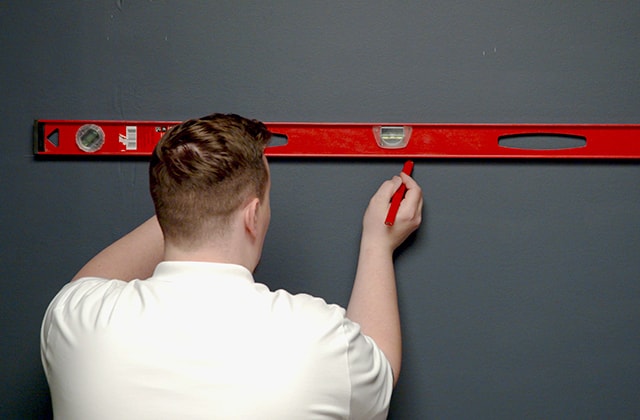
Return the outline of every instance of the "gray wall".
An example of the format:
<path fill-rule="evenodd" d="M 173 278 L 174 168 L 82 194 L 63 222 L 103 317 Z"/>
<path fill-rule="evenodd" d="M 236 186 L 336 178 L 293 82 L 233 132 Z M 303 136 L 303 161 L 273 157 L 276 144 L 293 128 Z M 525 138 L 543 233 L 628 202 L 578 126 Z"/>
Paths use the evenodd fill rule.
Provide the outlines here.
<path fill-rule="evenodd" d="M 39 362 L 38 331 L 47 302 L 88 258 L 151 214 L 144 160 L 35 159 L 31 153 L 31 126 L 34 119 L 111 119 L 178 120 L 215 111 L 234 112 L 268 121 L 307 121 L 527 123 L 640 123 L 640 2 L 581 1 L 281 2 L 85 1 L 4 1 L 0 6 L 0 92 L 3 128 L 0 134 L 0 332 L 0 418 L 49 418 L 49 392 Z M 630 418 L 640 416 L 640 163 L 632 162 L 418 160 L 414 173 L 426 196 L 426 223 L 397 260 L 405 344 L 404 369 L 393 400 L 391 418 Z M 368 199 L 382 180 L 400 170 L 401 160 L 303 160 L 273 160 L 273 223 L 257 278 L 273 287 L 312 293 L 346 305 L 354 270 L 361 215 Z"/>

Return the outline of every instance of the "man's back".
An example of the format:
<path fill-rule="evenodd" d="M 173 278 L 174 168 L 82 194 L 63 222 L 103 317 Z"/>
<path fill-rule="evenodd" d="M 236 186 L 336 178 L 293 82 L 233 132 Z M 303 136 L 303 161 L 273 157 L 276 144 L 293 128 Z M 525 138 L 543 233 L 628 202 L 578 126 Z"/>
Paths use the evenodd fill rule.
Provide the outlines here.
<path fill-rule="evenodd" d="M 392 389 L 392 373 L 388 362 L 373 341 L 360 333 L 359 326 L 346 319 L 344 309 L 307 295 L 291 295 L 283 291 L 271 292 L 264 286 L 254 282 L 250 272 L 243 267 L 232 264 L 165 262 L 159 265 L 152 279 L 130 282 L 112 281 L 90 278 L 78 280 L 66 286 L 51 304 L 44 321 L 42 333 L 43 362 L 51 388 L 55 414 L 61 418 L 121 419 L 198 418 L 278 419 L 339 418 L 385 418 Z"/>

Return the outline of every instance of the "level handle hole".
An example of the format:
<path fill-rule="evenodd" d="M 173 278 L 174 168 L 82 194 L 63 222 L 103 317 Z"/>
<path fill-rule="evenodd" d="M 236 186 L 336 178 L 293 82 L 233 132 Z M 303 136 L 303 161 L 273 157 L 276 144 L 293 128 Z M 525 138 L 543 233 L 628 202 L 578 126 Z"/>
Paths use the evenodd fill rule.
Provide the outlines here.
<path fill-rule="evenodd" d="M 586 146 L 587 142 L 585 137 L 576 135 L 564 134 L 542 133 L 534 133 L 530 134 L 514 134 L 499 136 L 498 143 L 500 147 L 516 149 L 533 150 L 559 150 L 581 148 Z"/>
<path fill-rule="evenodd" d="M 269 147 L 273 147 L 284 146 L 288 144 L 288 136 L 284 134 L 276 133 L 272 133 L 272 135 L 269 141 L 268 146 Z"/>

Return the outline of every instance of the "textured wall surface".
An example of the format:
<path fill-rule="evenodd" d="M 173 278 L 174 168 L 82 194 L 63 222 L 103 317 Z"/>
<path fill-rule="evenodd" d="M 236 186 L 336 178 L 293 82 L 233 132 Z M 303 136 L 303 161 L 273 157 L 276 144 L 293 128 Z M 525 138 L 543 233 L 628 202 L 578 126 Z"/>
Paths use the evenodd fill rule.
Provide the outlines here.
<path fill-rule="evenodd" d="M 234 112 L 268 121 L 309 121 L 527 123 L 640 123 L 640 2 L 485 1 L 375 2 L 281 2 L 75 1 L 8 1 L 0 5 L 0 92 L 2 121 L 0 163 L 0 418 L 50 418 L 48 388 L 40 366 L 38 336 L 41 318 L 50 299 L 87 259 L 151 214 L 144 159 L 35 159 L 30 149 L 33 119 L 95 119 L 176 120 L 217 112 Z M 390 413 L 390 419 L 470 418 L 637 418 L 640 414 L 640 170 L 639 162 L 418 160 L 413 174 L 425 190 L 425 224 L 396 257 L 404 335 L 404 365 Z M 401 160 L 272 160 L 272 224 L 257 279 L 273 287 L 311 293 L 343 305 L 347 302 L 355 267 L 361 216 L 369 198 L 381 182 L 401 170 Z"/>

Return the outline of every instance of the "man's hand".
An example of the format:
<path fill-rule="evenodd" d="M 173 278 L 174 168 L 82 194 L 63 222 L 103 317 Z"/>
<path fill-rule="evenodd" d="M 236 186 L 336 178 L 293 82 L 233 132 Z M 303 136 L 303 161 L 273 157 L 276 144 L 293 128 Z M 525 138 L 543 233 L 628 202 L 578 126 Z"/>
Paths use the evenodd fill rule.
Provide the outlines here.
<path fill-rule="evenodd" d="M 363 231 L 362 240 L 368 244 L 384 247 L 391 251 L 395 250 L 410 234 L 418 228 L 422 220 L 423 197 L 421 189 L 417 183 L 408 175 L 401 172 L 399 176 L 394 176 L 391 180 L 385 181 L 371 199 L 363 220 Z M 408 189 L 399 209 L 394 226 L 386 226 L 384 222 L 393 195 L 403 182 Z"/>

